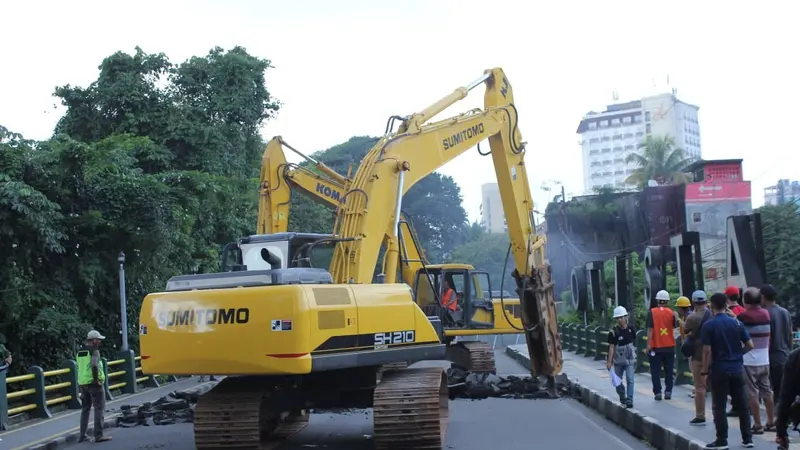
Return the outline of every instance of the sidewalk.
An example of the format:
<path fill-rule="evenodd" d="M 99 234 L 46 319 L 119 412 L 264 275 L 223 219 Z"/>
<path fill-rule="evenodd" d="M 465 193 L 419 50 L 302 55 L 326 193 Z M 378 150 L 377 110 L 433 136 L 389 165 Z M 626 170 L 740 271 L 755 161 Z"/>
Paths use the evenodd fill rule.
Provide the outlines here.
<path fill-rule="evenodd" d="M 77 433 L 79 430 L 80 410 L 69 410 L 56 414 L 49 419 L 26 422 L 16 428 L 0 433 L 0 449 L 7 450 L 21 450 L 39 444 L 54 440 L 71 433 Z M 119 415 L 119 406 L 126 404 L 139 404 L 149 401 L 153 401 L 175 390 L 184 390 L 197 387 L 201 385 L 196 377 L 192 377 L 172 383 L 165 384 L 157 388 L 144 390 L 135 394 L 117 396 L 113 401 L 107 401 L 105 418 L 107 427 L 110 423 L 115 422 L 115 418 Z M 90 430 L 92 427 L 92 419 L 90 418 Z"/>
<path fill-rule="evenodd" d="M 634 408 L 630 410 L 636 417 L 625 417 L 624 407 L 611 413 L 608 401 L 615 405 L 619 404 L 616 392 L 613 388 L 603 361 L 598 361 L 566 351 L 563 353 L 564 363 L 563 371 L 571 381 L 608 399 L 589 399 L 588 406 L 599 410 L 613 420 L 616 414 L 620 420 L 621 426 L 638 435 L 641 429 L 650 428 L 646 431 L 656 434 L 655 428 L 664 429 L 664 435 L 673 434 L 673 436 L 654 436 L 654 441 L 650 443 L 658 448 L 696 448 L 714 440 L 715 434 L 711 410 L 711 399 L 708 395 L 706 405 L 706 426 L 690 426 L 688 422 L 694 417 L 694 399 L 688 396 L 692 390 L 691 385 L 674 386 L 672 400 L 655 401 L 652 391 L 650 374 L 637 374 L 635 380 Z M 741 448 L 741 436 L 739 431 L 738 418 L 728 418 L 729 428 L 728 444 L 731 449 Z M 756 449 L 775 449 L 775 432 L 752 436 Z M 527 348 L 523 345 L 509 346 L 509 353 L 517 353 L 517 358 L 527 359 Z M 791 450 L 800 450 L 800 440 L 795 432 L 790 432 Z M 765 414 L 762 408 L 762 421 L 765 422 Z M 682 442 L 687 438 L 694 442 Z M 588 394 L 583 393 L 584 401 Z"/>

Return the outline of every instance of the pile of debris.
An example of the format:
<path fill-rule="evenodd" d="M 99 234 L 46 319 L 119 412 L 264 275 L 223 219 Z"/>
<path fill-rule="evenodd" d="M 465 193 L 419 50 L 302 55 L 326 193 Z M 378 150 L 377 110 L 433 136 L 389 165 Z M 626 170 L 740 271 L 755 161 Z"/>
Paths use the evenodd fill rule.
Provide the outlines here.
<path fill-rule="evenodd" d="M 447 372 L 450 398 L 486 399 L 490 397 L 528 399 L 547 398 L 554 398 L 549 390 L 547 380 L 541 377 L 537 378 L 526 376 L 501 376 L 484 373 L 473 373 L 456 368 L 449 368 Z M 555 378 L 555 391 L 560 396 L 570 393 L 572 384 L 564 373 Z"/>
<path fill-rule="evenodd" d="M 153 402 L 146 402 L 138 406 L 126 405 L 121 406 L 121 416 L 117 417 L 116 422 L 117 427 L 149 426 L 151 417 L 153 425 L 169 425 L 177 423 L 193 422 L 194 408 L 200 393 L 196 391 L 190 392 L 173 391 L 167 395 Z"/>

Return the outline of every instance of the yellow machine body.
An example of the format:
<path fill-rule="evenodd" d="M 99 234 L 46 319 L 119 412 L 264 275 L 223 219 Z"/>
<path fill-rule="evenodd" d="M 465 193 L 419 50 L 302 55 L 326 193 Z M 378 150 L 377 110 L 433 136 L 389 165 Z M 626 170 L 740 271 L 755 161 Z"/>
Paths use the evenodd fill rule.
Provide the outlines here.
<path fill-rule="evenodd" d="M 413 301 L 409 287 L 403 284 L 354 285 L 288 285 L 196 290 L 153 293 L 144 298 L 140 319 L 140 340 L 143 372 L 182 375 L 201 373 L 232 375 L 306 374 L 315 371 L 384 364 L 437 353 L 444 354 L 435 328 Z"/>

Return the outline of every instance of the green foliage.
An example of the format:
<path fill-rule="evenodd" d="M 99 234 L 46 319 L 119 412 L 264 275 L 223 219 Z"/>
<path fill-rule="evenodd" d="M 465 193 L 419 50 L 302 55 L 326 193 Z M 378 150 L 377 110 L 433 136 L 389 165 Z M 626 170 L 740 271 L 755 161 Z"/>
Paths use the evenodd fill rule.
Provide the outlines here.
<path fill-rule="evenodd" d="M 755 211 L 761 214 L 765 260 L 768 280 L 778 291 L 778 303 L 788 309 L 795 321 L 794 327 L 800 326 L 800 296 L 796 293 L 800 292 L 800 254 L 796 251 L 800 243 L 800 211 L 795 201 L 782 205 L 765 205 Z"/>
<path fill-rule="evenodd" d="M 118 345 L 120 321 L 117 253 L 126 252 L 128 334 L 134 349 L 138 346 L 136 327 L 141 301 L 147 293 L 162 290 L 167 279 L 174 274 L 217 271 L 221 245 L 253 231 L 256 219 L 258 171 L 263 142 L 257 130 L 280 108 L 264 86 L 264 73 L 270 62 L 249 55 L 241 47 L 226 52 L 217 47 L 204 57 L 194 57 L 181 64 L 171 64 L 163 54 L 148 55 L 138 48 L 133 56 L 118 52 L 102 61 L 98 78 L 86 88 L 66 86 L 55 89 L 67 110 L 50 140 L 34 143 L 0 126 L 0 303 L 3 309 L 0 333 L 7 337 L 9 349 L 15 354 L 14 372 L 34 363 L 50 368 L 72 354 L 89 329 L 96 328 L 111 337 L 106 345 L 108 352 Z"/>
<path fill-rule="evenodd" d="M 684 150 L 676 145 L 673 137 L 669 136 L 650 136 L 638 146 L 639 152 L 630 153 L 626 158 L 626 163 L 636 163 L 638 168 L 626 179 L 626 183 L 637 185 L 640 189 L 646 187 L 649 180 L 656 180 L 659 184 L 672 183 L 678 184 L 691 182 L 689 178 L 683 171 L 695 159 L 686 157 Z"/>
<path fill-rule="evenodd" d="M 511 275 L 514 269 L 513 254 L 506 259 L 509 247 L 509 236 L 504 233 L 483 233 L 479 226 L 473 225 L 470 231 L 471 239 L 453 250 L 445 262 L 470 264 L 478 270 L 486 271 L 490 275 L 491 290 L 496 291 L 507 291 L 515 298 L 516 283 Z M 503 279 L 504 263 L 507 259 L 508 263 L 505 269 L 505 277 Z"/>

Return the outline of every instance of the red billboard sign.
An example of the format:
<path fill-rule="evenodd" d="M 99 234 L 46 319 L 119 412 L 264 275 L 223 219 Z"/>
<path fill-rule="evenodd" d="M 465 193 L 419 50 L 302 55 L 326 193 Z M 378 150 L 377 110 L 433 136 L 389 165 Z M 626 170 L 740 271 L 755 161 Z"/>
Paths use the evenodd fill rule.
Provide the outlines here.
<path fill-rule="evenodd" d="M 742 182 L 732 182 L 710 183 L 703 182 L 687 184 L 685 198 L 687 202 L 695 203 L 702 202 L 735 201 L 746 201 L 751 199 L 751 186 L 750 181 L 744 181 Z"/>

